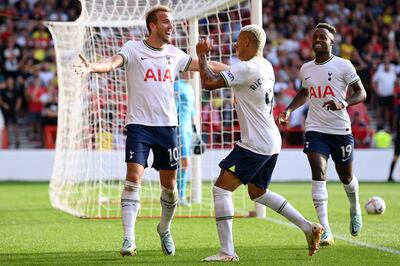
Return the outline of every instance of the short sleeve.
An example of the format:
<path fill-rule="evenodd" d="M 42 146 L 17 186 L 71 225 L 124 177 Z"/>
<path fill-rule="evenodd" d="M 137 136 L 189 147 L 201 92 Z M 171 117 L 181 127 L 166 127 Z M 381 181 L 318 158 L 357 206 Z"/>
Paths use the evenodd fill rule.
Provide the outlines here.
<path fill-rule="evenodd" d="M 236 63 L 230 68 L 231 69 L 225 70 L 219 73 L 223 79 L 225 83 L 226 87 L 231 87 L 237 85 L 243 84 L 249 79 L 250 75 L 250 67 L 246 64 L 248 63 L 244 62 L 241 61 Z"/>
<path fill-rule="evenodd" d="M 304 79 L 303 68 L 304 67 L 301 67 L 299 73 L 299 77 L 301 84 L 301 88 L 306 89 L 307 87 L 308 86 L 304 83 L 306 83 Z"/>
<path fill-rule="evenodd" d="M 344 62 L 343 69 L 343 78 L 347 85 L 351 85 L 355 83 L 360 80 L 360 79 L 353 65 L 349 60 L 345 60 Z"/>
<path fill-rule="evenodd" d="M 129 41 L 128 41 L 121 47 L 117 54 L 122 56 L 123 58 L 123 66 L 126 67 L 126 66 L 131 60 L 131 56 L 129 46 Z"/>
<path fill-rule="evenodd" d="M 177 48 L 176 49 L 178 63 L 177 66 L 178 71 L 182 72 L 186 72 L 188 69 L 192 61 L 192 57 L 181 50 Z"/>

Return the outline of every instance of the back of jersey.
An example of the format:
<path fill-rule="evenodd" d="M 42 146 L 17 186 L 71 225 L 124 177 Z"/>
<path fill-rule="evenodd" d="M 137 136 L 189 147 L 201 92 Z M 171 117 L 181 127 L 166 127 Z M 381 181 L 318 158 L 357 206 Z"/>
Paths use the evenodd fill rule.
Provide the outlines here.
<path fill-rule="evenodd" d="M 275 80 L 274 72 L 271 64 L 266 59 L 259 57 L 254 57 L 248 61 L 241 61 L 233 65 L 231 69 L 221 72 L 227 86 L 232 86 L 234 91 L 235 99 L 235 105 L 241 130 L 241 141 L 237 144 L 256 153 L 267 155 L 275 154 L 280 152 L 281 144 L 281 137 L 278 128 L 275 123 L 272 112 L 274 99 L 273 88 Z"/>

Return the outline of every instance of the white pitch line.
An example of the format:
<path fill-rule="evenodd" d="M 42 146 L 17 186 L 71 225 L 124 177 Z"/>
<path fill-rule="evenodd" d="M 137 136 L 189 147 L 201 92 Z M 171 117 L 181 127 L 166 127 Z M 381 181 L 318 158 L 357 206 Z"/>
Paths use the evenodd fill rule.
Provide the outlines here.
<path fill-rule="evenodd" d="M 336 235 L 335 233 L 335 238 L 349 243 L 353 245 L 365 247 L 385 252 L 393 254 L 400 255 L 400 250 L 395 249 L 368 243 L 351 239 L 345 236 L 341 235 Z M 265 220 L 278 224 L 279 224 L 291 227 L 297 227 L 293 224 L 279 219 L 267 217 L 266 216 Z"/>

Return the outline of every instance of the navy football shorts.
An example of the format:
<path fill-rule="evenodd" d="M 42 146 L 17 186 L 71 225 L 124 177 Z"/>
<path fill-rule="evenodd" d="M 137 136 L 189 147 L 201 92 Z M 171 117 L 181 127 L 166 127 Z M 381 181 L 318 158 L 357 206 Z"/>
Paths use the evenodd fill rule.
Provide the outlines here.
<path fill-rule="evenodd" d="M 272 173 L 276 164 L 278 154 L 270 155 L 264 155 L 258 154 L 248 150 L 236 145 L 235 147 L 227 157 L 221 161 L 219 165 L 220 167 L 229 171 L 236 175 L 245 186 L 248 183 L 252 183 L 261 188 L 267 189 L 271 180 Z"/>
<path fill-rule="evenodd" d="M 329 134 L 319 132 L 311 131 L 306 131 L 305 134 L 305 139 L 303 152 L 308 153 L 312 152 L 319 153 L 327 157 L 327 159 L 331 155 L 334 162 L 338 164 L 348 164 L 353 161 L 354 141 L 352 134 L 345 135 L 341 135 Z"/>
<path fill-rule="evenodd" d="M 147 161 L 149 154 L 151 148 L 154 155 L 154 161 L 152 167 L 157 170 L 176 170 L 179 166 L 179 159 L 178 144 L 177 131 L 176 127 L 168 127 L 148 126 L 133 124 L 129 124 L 127 127 L 126 154 L 125 161 L 128 163 L 137 163 L 143 165 L 146 169 L 147 165 Z"/>

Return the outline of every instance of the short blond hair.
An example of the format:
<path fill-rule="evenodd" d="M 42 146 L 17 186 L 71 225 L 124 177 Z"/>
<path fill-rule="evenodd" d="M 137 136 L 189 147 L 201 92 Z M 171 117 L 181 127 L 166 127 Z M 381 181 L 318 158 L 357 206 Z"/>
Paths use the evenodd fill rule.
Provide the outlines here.
<path fill-rule="evenodd" d="M 156 23 L 157 21 L 157 12 L 161 11 L 164 12 L 171 12 L 171 10 L 168 6 L 162 5 L 158 5 L 154 6 L 148 10 L 145 17 L 146 21 L 146 26 L 150 34 L 150 23 Z"/>
<path fill-rule="evenodd" d="M 244 27 L 239 31 L 242 32 L 247 32 L 251 33 L 254 37 L 256 41 L 256 43 L 257 51 L 262 53 L 263 50 L 265 45 L 266 39 L 266 35 L 264 29 L 260 26 L 255 24 L 251 24 Z"/>

